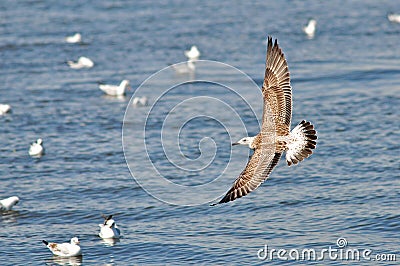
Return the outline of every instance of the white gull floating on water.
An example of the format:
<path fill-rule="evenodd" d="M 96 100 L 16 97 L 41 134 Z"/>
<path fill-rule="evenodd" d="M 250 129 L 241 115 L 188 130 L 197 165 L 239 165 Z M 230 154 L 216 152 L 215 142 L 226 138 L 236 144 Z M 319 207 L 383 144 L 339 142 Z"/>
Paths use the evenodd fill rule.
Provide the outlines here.
<path fill-rule="evenodd" d="M 66 37 L 65 39 L 67 43 L 78 43 L 82 42 L 82 37 L 80 33 L 75 33 L 74 35 Z"/>
<path fill-rule="evenodd" d="M 310 19 L 307 25 L 308 26 L 303 27 L 303 30 L 309 38 L 313 38 L 315 34 L 317 22 L 315 19 Z"/>
<path fill-rule="evenodd" d="M 29 155 L 33 157 L 39 157 L 43 155 L 44 153 L 44 147 L 42 146 L 43 140 L 40 138 L 36 140 L 38 141 L 32 143 L 29 150 Z"/>
<path fill-rule="evenodd" d="M 94 66 L 94 64 L 92 60 L 86 57 L 80 56 L 77 62 L 71 61 L 67 61 L 67 64 L 73 69 L 90 68 Z"/>
<path fill-rule="evenodd" d="M 392 14 L 388 14 L 387 17 L 390 22 L 399 23 L 400 23 L 400 14 L 390 13 Z"/>
<path fill-rule="evenodd" d="M 124 80 L 118 85 L 112 85 L 104 84 L 100 84 L 99 87 L 102 91 L 108 95 L 113 96 L 121 96 L 125 95 L 125 91 L 130 88 L 130 84 L 129 80 Z"/>
<path fill-rule="evenodd" d="M 3 115 L 11 110 L 11 106 L 7 104 L 0 104 L 0 115 Z"/>
<path fill-rule="evenodd" d="M 200 53 L 200 52 L 196 46 L 192 46 L 190 50 L 186 51 L 184 51 L 185 56 L 190 60 L 198 60 L 201 54 Z"/>
<path fill-rule="evenodd" d="M 13 209 L 11 208 L 19 202 L 19 198 L 17 196 L 13 196 L 2 200 L 0 200 L 0 210 L 3 210 L 8 211 Z"/>
<path fill-rule="evenodd" d="M 143 106 L 147 106 L 148 102 L 148 98 L 145 96 L 141 97 L 135 97 L 132 102 L 132 105 L 136 107 Z"/>
<path fill-rule="evenodd" d="M 112 218 L 112 215 L 106 216 L 102 215 L 103 218 L 105 219 L 103 224 L 99 224 L 100 229 L 99 236 L 104 239 L 116 239 L 120 238 L 121 234 L 120 230 L 117 226 L 115 222 Z"/>
<path fill-rule="evenodd" d="M 49 249 L 54 255 L 62 257 L 69 257 L 78 256 L 82 255 L 81 247 L 79 245 L 80 243 L 78 238 L 76 237 L 72 237 L 70 243 L 64 243 L 60 244 L 54 243 L 50 243 L 44 240 L 42 240 L 42 241 Z"/>

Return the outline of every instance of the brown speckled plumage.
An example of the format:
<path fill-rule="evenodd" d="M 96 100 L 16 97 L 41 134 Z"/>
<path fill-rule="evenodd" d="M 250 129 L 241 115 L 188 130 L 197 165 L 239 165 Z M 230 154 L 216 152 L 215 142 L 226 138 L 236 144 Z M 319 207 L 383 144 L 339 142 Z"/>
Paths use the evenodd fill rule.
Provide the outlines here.
<path fill-rule="evenodd" d="M 245 168 L 236 180 L 231 188 L 226 194 L 217 204 L 229 202 L 246 195 L 257 188 L 266 180 L 273 169 L 277 164 L 283 152 L 288 149 L 287 143 L 290 139 L 290 128 L 292 113 L 292 90 L 290 84 L 290 77 L 287 62 L 282 51 L 279 47 L 277 40 L 273 43 L 272 38 L 268 36 L 268 42 L 266 64 L 265 76 L 262 88 L 264 100 L 263 117 L 261 131 L 254 139 L 252 145 L 254 152 L 247 164 Z M 298 162 L 309 156 L 312 147 L 308 147 L 306 151 L 302 150 L 303 158 L 299 158 Z M 308 127 L 308 132 L 313 133 L 316 140 L 315 130 L 312 132 L 313 128 Z"/>

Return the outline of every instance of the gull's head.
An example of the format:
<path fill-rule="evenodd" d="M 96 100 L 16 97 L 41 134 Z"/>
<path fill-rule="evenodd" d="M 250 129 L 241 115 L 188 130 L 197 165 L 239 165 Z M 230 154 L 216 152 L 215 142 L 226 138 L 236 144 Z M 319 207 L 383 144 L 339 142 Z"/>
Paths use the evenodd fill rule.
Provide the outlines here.
<path fill-rule="evenodd" d="M 105 220 L 105 221 L 104 225 L 110 227 L 108 228 L 113 228 L 111 227 L 115 226 L 115 220 L 114 220 L 110 218 L 110 219 Z"/>
<path fill-rule="evenodd" d="M 110 229 L 111 228 L 115 228 L 115 221 L 114 220 L 110 220 L 108 224 L 110 225 L 108 225 Z"/>
<path fill-rule="evenodd" d="M 198 49 L 195 45 L 193 45 L 190 50 L 184 52 L 185 56 L 189 58 L 189 59 L 196 60 L 199 58 L 200 54 L 199 50 Z"/>
<path fill-rule="evenodd" d="M 247 145 L 250 149 L 254 149 L 255 147 L 253 146 L 254 138 L 256 137 L 245 137 L 241 139 L 237 142 L 232 144 L 232 146 L 239 145 Z"/>
<path fill-rule="evenodd" d="M 199 51 L 197 47 L 197 46 L 194 45 L 192 46 L 190 51 L 193 53 L 199 53 Z"/>
<path fill-rule="evenodd" d="M 130 89 L 130 84 L 129 80 L 123 80 L 120 85 L 121 87 L 126 89 Z"/>
<path fill-rule="evenodd" d="M 14 205 L 18 203 L 19 202 L 19 198 L 17 196 L 13 196 L 9 198 L 12 204 Z"/>
<path fill-rule="evenodd" d="M 309 26 L 315 27 L 317 23 L 318 22 L 314 19 L 310 19 L 308 25 L 309 23 Z"/>
<path fill-rule="evenodd" d="M 36 142 L 39 146 L 40 145 L 44 142 L 43 141 L 40 137 L 39 140 L 38 138 Z"/>
<path fill-rule="evenodd" d="M 80 243 L 78 237 L 73 237 L 72 239 L 71 237 L 71 242 L 70 243 L 75 245 L 79 245 Z"/>
<path fill-rule="evenodd" d="M 111 228 L 115 226 L 115 222 L 112 218 L 113 215 L 109 215 L 109 216 L 102 215 L 102 216 L 105 220 L 104 221 L 103 226 L 107 226 L 107 227 Z"/>

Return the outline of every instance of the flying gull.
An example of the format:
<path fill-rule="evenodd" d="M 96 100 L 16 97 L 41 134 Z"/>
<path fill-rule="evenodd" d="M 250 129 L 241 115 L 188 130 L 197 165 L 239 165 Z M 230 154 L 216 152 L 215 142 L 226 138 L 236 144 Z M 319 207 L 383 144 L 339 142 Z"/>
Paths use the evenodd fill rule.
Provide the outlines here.
<path fill-rule="evenodd" d="M 303 120 L 290 132 L 290 128 L 292 113 L 292 91 L 290 83 L 290 77 L 286 59 L 276 40 L 273 45 L 272 39 L 269 35 L 268 42 L 265 76 L 262 91 L 264 100 L 263 119 L 260 133 L 253 137 L 246 137 L 231 145 L 246 145 L 254 151 L 245 168 L 236 180 L 232 187 L 220 201 L 212 205 L 229 202 L 246 195 L 254 190 L 264 182 L 277 164 L 280 159 L 283 152 L 286 152 L 286 160 L 288 165 L 296 164 L 311 155 L 316 146 L 317 135 L 313 125 L 309 122 Z"/>

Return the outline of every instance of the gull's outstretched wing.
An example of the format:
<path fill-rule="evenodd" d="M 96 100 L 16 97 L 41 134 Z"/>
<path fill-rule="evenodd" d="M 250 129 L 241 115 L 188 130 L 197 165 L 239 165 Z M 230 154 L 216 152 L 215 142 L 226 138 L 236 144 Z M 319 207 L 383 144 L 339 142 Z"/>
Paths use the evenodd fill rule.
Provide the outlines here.
<path fill-rule="evenodd" d="M 281 153 L 274 153 L 272 148 L 272 152 L 267 154 L 262 154 L 262 149 L 256 149 L 253 154 L 245 168 L 239 176 L 235 181 L 232 187 L 220 201 L 214 205 L 231 201 L 244 196 L 256 189 L 258 187 L 266 180 L 273 169 L 277 164 L 281 156 Z"/>
<path fill-rule="evenodd" d="M 264 123 L 266 120 L 264 117 L 272 115 L 275 126 L 275 132 L 280 136 L 289 134 L 292 112 L 292 90 L 290 84 L 290 76 L 286 60 L 284 55 L 276 40 L 275 39 L 274 45 L 272 39 L 269 35 L 268 40 L 265 76 L 263 84 L 262 91 L 264 98 L 264 103 L 262 133 L 266 129 Z"/>

